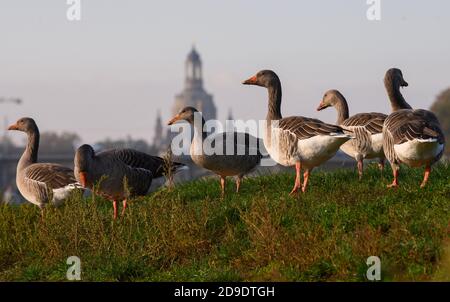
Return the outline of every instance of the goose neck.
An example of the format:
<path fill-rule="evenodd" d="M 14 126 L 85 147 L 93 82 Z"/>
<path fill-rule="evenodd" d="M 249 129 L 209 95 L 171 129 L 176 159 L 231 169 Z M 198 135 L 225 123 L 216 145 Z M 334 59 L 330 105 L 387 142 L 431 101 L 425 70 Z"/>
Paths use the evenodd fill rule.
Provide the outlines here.
<path fill-rule="evenodd" d="M 387 81 L 385 86 L 387 91 L 387 93 L 391 103 L 391 107 L 393 112 L 403 109 L 410 109 L 412 108 L 406 101 L 400 91 L 400 88 L 398 84 L 397 84 L 392 80 L 388 81 Z"/>
<path fill-rule="evenodd" d="M 336 124 L 339 125 L 341 125 L 345 120 L 349 118 L 349 112 L 348 105 L 346 100 L 343 96 L 339 96 L 338 98 L 337 96 L 337 101 L 335 105 L 334 106 L 336 110 L 338 115 Z"/>
<path fill-rule="evenodd" d="M 37 162 L 38 158 L 39 139 L 40 137 L 39 131 L 37 129 L 26 133 L 28 134 L 27 135 L 27 144 L 23 154 L 22 155 L 19 161 L 17 169 L 20 170 L 25 167 Z"/>
<path fill-rule="evenodd" d="M 268 108 L 267 121 L 278 120 L 282 118 L 281 111 L 281 105 L 282 93 L 281 84 L 278 79 L 274 84 L 269 86 L 268 89 L 268 99 L 269 97 Z"/>

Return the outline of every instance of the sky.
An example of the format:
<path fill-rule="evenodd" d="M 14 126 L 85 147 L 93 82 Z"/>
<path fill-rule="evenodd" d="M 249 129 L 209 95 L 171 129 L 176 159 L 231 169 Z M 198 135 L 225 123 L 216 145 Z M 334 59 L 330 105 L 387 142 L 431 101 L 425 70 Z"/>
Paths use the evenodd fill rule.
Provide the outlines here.
<path fill-rule="evenodd" d="M 93 143 L 104 138 L 122 138 L 126 136 L 151 141 L 157 110 L 161 111 L 164 120 L 168 120 L 175 95 L 183 89 L 185 58 L 194 43 L 202 58 L 205 89 L 214 96 L 220 119 L 224 120 L 231 108 L 235 119 L 264 119 L 267 108 L 267 93 L 264 88 L 241 85 L 242 81 L 263 69 L 272 69 L 280 76 L 283 89 L 282 112 L 284 116 L 300 115 L 318 118 L 328 122 L 336 121 L 336 112 L 331 109 L 319 112 L 315 110 L 325 91 L 333 88 L 341 91 L 349 102 L 350 113 L 377 111 L 386 113 L 391 111 L 382 81 L 387 68 L 400 67 L 409 85 L 402 93 L 413 107 L 428 108 L 440 92 L 450 86 L 450 0 L 381 0 L 381 21 L 368 21 L 366 14 L 369 7 L 365 0 L 270 0 L 189 0 L 129 0 L 81 0 L 81 21 L 69 21 L 66 16 L 69 6 L 66 0 L 0 0 L 0 96 L 23 98 L 23 105 L 0 104 L 0 118 L 10 123 L 23 116 L 32 116 L 42 131 L 67 131 L 79 133 L 83 143 Z M 4 134 L 4 126 L 1 122 L 0 136 Z"/>

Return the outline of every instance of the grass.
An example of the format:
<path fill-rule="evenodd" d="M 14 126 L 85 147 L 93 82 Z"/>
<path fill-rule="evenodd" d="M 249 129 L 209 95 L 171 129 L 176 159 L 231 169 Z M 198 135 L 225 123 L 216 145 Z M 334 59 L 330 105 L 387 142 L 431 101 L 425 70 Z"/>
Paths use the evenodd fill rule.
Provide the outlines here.
<path fill-rule="evenodd" d="M 439 165 L 434 169 L 428 187 L 419 189 L 423 171 L 403 168 L 401 172 L 401 188 L 389 190 L 384 187 L 391 181 L 390 171 L 385 172 L 384 178 L 376 168 L 368 168 L 360 183 L 354 170 L 312 173 L 309 192 L 294 199 L 288 195 L 294 179 L 292 174 L 267 175 L 244 180 L 240 194 L 234 194 L 234 184 L 228 182 L 226 199 L 220 199 L 220 187 L 217 179 L 197 180 L 170 189 L 163 189 L 147 197 L 132 200 L 124 218 L 113 221 L 111 203 L 96 196 L 85 199 L 76 194 L 60 209 L 49 208 L 42 223 L 38 207 L 28 204 L 18 207 L 0 206 L 0 280 L 36 281 L 40 280 L 65 281 L 67 268 L 66 259 L 73 254 L 81 258 L 82 280 L 107 281 L 364 281 L 367 269 L 366 260 L 371 254 L 380 257 L 382 266 L 381 276 L 384 281 L 450 280 L 450 165 Z"/>

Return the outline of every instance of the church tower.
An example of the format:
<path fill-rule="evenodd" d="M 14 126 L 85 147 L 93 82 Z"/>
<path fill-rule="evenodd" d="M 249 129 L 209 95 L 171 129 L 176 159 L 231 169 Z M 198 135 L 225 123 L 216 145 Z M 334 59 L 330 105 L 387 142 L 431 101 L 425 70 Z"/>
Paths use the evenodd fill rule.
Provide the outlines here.
<path fill-rule="evenodd" d="M 175 103 L 172 109 L 172 113 L 175 115 L 177 113 L 183 108 L 187 106 L 191 106 L 202 112 L 205 120 L 216 119 L 216 108 L 213 101 L 213 96 L 205 91 L 203 86 L 202 63 L 199 53 L 196 50 L 194 46 L 186 58 L 185 65 L 185 83 L 183 91 L 175 97 Z"/>

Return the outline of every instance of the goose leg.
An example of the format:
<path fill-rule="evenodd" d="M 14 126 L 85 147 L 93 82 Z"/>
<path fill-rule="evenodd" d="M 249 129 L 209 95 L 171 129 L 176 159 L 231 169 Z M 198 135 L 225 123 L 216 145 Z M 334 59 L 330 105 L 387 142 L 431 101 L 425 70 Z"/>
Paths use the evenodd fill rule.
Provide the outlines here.
<path fill-rule="evenodd" d="M 363 175 L 363 159 L 358 159 L 357 166 L 358 170 L 359 180 L 361 180 Z"/>
<path fill-rule="evenodd" d="M 225 178 L 225 176 L 221 176 L 220 182 L 221 186 L 221 197 L 223 198 L 225 194 L 226 176 Z"/>
<path fill-rule="evenodd" d="M 308 183 L 310 172 L 310 170 L 308 169 L 306 169 L 303 176 L 304 176 L 303 184 L 302 189 L 303 194 L 306 190 Z"/>
<path fill-rule="evenodd" d="M 127 205 L 127 199 L 124 199 L 123 202 L 123 206 L 121 214 L 122 218 L 124 216 Z"/>
<path fill-rule="evenodd" d="M 296 162 L 295 166 L 296 172 L 296 177 L 294 186 L 291 192 L 290 193 L 291 196 L 298 192 L 298 191 L 301 187 L 301 164 L 300 162 Z"/>
<path fill-rule="evenodd" d="M 114 220 L 117 219 L 117 203 L 115 199 L 113 202 L 113 218 Z"/>
<path fill-rule="evenodd" d="M 242 177 L 240 176 L 238 176 L 236 180 L 236 193 L 239 193 L 240 185 L 241 185 Z"/>
<path fill-rule="evenodd" d="M 390 188 L 397 187 L 399 186 L 398 180 L 399 170 L 397 167 L 393 167 L 393 174 L 394 178 L 392 183 L 386 187 Z"/>
<path fill-rule="evenodd" d="M 424 174 L 424 177 L 420 187 L 422 188 L 425 187 L 428 181 L 429 176 L 431 171 L 431 166 L 426 166 Z"/>

